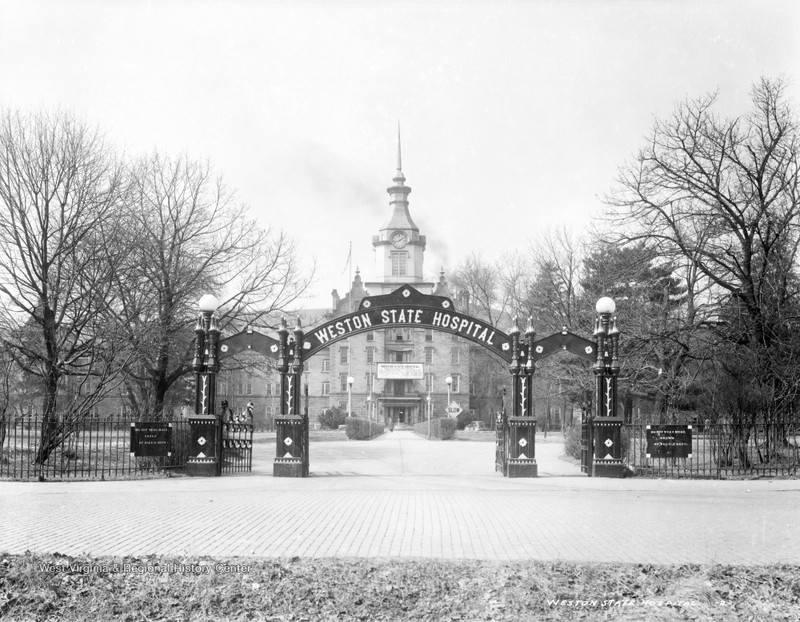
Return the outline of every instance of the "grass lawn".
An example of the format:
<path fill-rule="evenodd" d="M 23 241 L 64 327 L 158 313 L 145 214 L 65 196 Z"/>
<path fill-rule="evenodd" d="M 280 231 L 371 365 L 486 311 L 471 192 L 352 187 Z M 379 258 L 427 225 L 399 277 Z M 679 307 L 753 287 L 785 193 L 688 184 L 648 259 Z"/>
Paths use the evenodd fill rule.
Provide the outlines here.
<path fill-rule="evenodd" d="M 68 557 L 59 555 L 0 555 L 0 617 L 9 620 L 259 620 L 290 621 L 499 620 L 510 621 L 541 620 L 800 620 L 800 566 L 662 566 L 635 564 L 581 564 L 561 562 L 510 562 L 356 559 L 223 559 Z"/>

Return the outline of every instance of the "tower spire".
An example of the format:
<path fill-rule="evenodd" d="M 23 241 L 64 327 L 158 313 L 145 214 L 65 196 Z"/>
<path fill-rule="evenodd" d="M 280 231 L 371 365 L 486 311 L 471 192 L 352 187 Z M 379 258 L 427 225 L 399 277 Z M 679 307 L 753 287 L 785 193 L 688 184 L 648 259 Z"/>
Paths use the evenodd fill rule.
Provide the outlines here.
<path fill-rule="evenodd" d="M 402 170 L 401 151 L 401 140 L 400 123 L 398 119 L 398 154 L 397 167 L 398 171 Z"/>
<path fill-rule="evenodd" d="M 393 181 L 397 182 L 401 186 L 405 180 L 405 176 L 402 172 L 401 145 L 400 123 L 398 119 L 397 130 L 397 171 Z"/>

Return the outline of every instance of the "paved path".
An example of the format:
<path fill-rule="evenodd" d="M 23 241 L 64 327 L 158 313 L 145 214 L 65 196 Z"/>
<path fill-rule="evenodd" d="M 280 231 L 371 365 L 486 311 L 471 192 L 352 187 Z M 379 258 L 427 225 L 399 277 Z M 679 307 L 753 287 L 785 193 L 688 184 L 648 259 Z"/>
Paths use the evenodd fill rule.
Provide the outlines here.
<path fill-rule="evenodd" d="M 253 474 L 218 478 L 178 478 L 118 482 L 0 483 L 0 551 L 19 553 L 26 550 L 72 554 L 212 556 L 314 556 L 572 560 L 656 563 L 800 563 L 800 538 L 796 537 L 800 508 L 800 482 L 796 480 L 733 481 L 601 479 L 583 477 L 576 466 L 560 458 L 561 446 L 556 437 L 537 438 L 538 479 L 507 479 L 493 471 L 493 442 L 433 442 L 397 430 L 371 442 L 320 442 L 311 444 L 311 477 L 304 479 L 272 478 L 272 445 L 261 445 Z"/>

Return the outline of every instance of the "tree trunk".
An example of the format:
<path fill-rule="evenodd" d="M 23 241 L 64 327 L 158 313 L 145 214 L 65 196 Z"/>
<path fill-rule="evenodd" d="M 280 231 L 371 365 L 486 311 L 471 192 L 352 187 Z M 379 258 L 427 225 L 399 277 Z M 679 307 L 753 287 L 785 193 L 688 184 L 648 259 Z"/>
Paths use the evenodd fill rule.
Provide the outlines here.
<path fill-rule="evenodd" d="M 46 373 L 44 379 L 44 390 L 42 416 L 39 444 L 35 459 L 35 464 L 42 466 L 47 461 L 51 453 L 59 446 L 63 439 L 59 430 L 58 413 L 58 389 L 60 376 L 58 366 L 58 354 L 55 316 L 55 312 L 44 303 L 43 308 L 43 335 L 47 357 L 46 362 Z"/>

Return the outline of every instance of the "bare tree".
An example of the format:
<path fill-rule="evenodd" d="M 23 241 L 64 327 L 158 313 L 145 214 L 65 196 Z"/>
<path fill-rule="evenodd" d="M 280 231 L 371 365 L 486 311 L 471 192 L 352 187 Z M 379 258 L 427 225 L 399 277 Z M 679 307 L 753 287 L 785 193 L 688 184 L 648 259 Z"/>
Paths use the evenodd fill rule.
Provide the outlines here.
<path fill-rule="evenodd" d="M 509 264 L 505 258 L 496 263 L 487 262 L 479 255 L 473 253 L 460 263 L 450 277 L 453 286 L 462 294 L 467 294 L 469 302 L 468 313 L 504 330 L 508 330 L 511 319 L 509 312 L 511 298 L 508 290 L 504 285 L 501 266 Z M 472 364 L 470 382 L 477 408 L 480 414 L 493 414 L 499 407 L 499 401 L 502 389 L 508 381 L 508 371 L 504 364 L 484 349 L 476 346 L 471 348 L 470 353 Z"/>
<path fill-rule="evenodd" d="M 511 300 L 509 294 L 503 285 L 500 266 L 504 264 L 505 260 L 495 263 L 486 262 L 481 256 L 475 253 L 471 253 L 459 264 L 449 278 L 459 292 L 468 294 L 470 307 L 469 312 L 495 326 L 499 326 L 499 322 L 508 320 L 508 311 Z"/>
<path fill-rule="evenodd" d="M 103 238 L 111 233 L 106 224 L 119 205 L 125 188 L 122 170 L 98 132 L 65 112 L 30 114 L 7 112 L 0 119 L 0 289 L 4 329 L 4 344 L 22 369 L 43 382 L 42 427 L 36 462 L 41 465 L 74 429 L 75 422 L 86 414 L 108 388 L 109 382 L 119 371 L 117 345 L 102 313 L 108 303 L 110 274 L 113 269 Z M 93 379 L 90 391 L 59 401 L 65 378 Z"/>
<path fill-rule="evenodd" d="M 126 382 L 131 407 L 140 417 L 161 417 L 168 390 L 190 370 L 192 334 L 196 314 L 196 302 L 203 293 L 214 293 L 223 301 L 218 315 L 222 326 L 237 329 L 266 319 L 276 312 L 295 303 L 307 287 L 310 278 L 302 274 L 297 261 L 294 244 L 286 235 L 261 228 L 208 163 L 195 162 L 185 157 L 171 158 L 156 153 L 135 162 L 131 169 L 133 188 L 130 201 L 118 227 L 126 243 L 133 251 L 114 276 L 118 302 L 115 308 L 118 324 L 122 326 L 135 353 L 135 364 L 129 367 Z"/>
<path fill-rule="evenodd" d="M 798 183 L 798 128 L 782 82 L 762 79 L 752 90 L 753 111 L 747 116 L 724 120 L 714 114 L 715 95 L 681 103 L 669 119 L 656 121 L 650 140 L 634 161 L 621 170 L 616 190 L 608 197 L 615 244 L 628 244 L 642 239 L 666 257 L 681 257 L 698 275 L 709 282 L 719 318 L 727 317 L 724 339 L 746 349 L 758 362 L 750 373 L 759 375 L 771 398 L 757 409 L 768 419 L 774 414 L 791 412 L 795 404 L 797 369 L 790 380 L 779 367 L 786 354 L 777 355 L 790 336 L 787 318 L 794 316 L 798 291 L 796 275 L 800 202 Z"/>
<path fill-rule="evenodd" d="M 546 229 L 531 243 L 529 251 L 533 280 L 520 304 L 535 321 L 535 325 L 540 332 L 544 329 L 550 331 L 560 330 L 564 326 L 578 332 L 582 323 L 588 328 L 587 313 L 581 314 L 580 285 L 584 242 L 580 235 L 568 229 L 564 225 L 556 228 Z"/>

